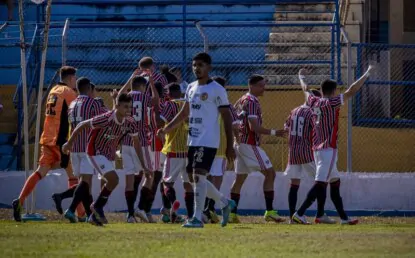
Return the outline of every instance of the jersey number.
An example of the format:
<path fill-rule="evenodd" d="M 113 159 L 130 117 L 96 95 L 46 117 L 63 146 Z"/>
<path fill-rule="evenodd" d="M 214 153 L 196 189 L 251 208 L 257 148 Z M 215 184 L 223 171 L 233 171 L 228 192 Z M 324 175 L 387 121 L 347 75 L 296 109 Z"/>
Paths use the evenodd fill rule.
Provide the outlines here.
<path fill-rule="evenodd" d="M 137 122 L 142 120 L 142 102 L 138 101 L 134 101 L 133 104 L 133 117 L 136 122 L 137 120 Z"/>
<path fill-rule="evenodd" d="M 313 108 L 314 113 L 316 116 L 316 118 L 315 123 L 318 124 L 320 123 L 321 115 L 321 109 L 318 107 L 314 107 L 316 108 Z"/>
<path fill-rule="evenodd" d="M 53 95 L 49 95 L 46 106 L 46 115 L 48 115 L 55 116 L 56 114 L 55 108 L 57 101 L 57 96 L 52 94 Z"/>
<path fill-rule="evenodd" d="M 293 116 L 292 119 L 292 128 L 290 134 L 294 136 L 297 136 L 302 137 L 303 133 L 304 123 L 304 117 L 300 116 Z"/>

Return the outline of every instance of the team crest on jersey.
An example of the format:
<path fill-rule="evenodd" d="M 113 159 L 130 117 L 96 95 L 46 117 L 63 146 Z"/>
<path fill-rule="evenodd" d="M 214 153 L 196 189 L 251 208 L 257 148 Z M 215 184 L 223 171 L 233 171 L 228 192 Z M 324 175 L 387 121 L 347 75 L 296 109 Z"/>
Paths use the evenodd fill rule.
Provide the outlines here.
<path fill-rule="evenodd" d="M 208 99 L 208 93 L 205 92 L 201 94 L 200 97 L 201 100 L 204 101 Z"/>

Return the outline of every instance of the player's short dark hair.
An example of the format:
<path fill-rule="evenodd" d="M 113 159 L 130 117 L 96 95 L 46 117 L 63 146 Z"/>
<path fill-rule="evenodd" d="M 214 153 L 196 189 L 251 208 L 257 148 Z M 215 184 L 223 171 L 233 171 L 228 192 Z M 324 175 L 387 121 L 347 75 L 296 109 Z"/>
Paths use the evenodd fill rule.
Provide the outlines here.
<path fill-rule="evenodd" d="M 166 65 L 164 65 L 160 67 L 160 71 L 162 75 L 164 75 L 168 83 L 178 82 L 177 81 L 177 77 L 169 71 L 169 67 Z"/>
<path fill-rule="evenodd" d="M 313 96 L 318 97 L 322 97 L 321 92 L 320 91 L 315 89 L 311 89 L 310 91 Z"/>
<path fill-rule="evenodd" d="M 76 75 L 76 71 L 77 71 L 75 67 L 69 66 L 64 66 L 60 68 L 59 73 L 61 80 L 64 80 L 70 76 Z"/>
<path fill-rule="evenodd" d="M 226 82 L 227 82 L 225 78 L 221 76 L 215 76 L 211 78 L 222 86 L 224 87 L 226 86 Z"/>
<path fill-rule="evenodd" d="M 90 80 L 88 78 L 84 77 L 80 77 L 77 81 L 76 83 L 76 87 L 79 93 L 81 94 L 85 94 L 89 92 L 92 89 Z"/>
<path fill-rule="evenodd" d="M 156 89 L 156 90 L 158 93 L 160 98 L 163 98 L 164 96 L 164 88 L 162 83 L 158 81 L 154 83 L 154 85 Z"/>
<path fill-rule="evenodd" d="M 262 75 L 256 74 L 254 74 L 250 76 L 249 81 L 248 80 L 249 85 L 253 85 L 265 79 Z"/>
<path fill-rule="evenodd" d="M 325 95 L 329 95 L 336 91 L 337 86 L 337 82 L 333 80 L 329 79 L 322 81 L 321 85 L 321 90 L 324 96 Z"/>
<path fill-rule="evenodd" d="M 91 89 L 92 91 L 96 89 L 96 85 L 94 83 L 90 82 Z"/>
<path fill-rule="evenodd" d="M 144 88 L 147 84 L 147 80 L 142 76 L 136 76 L 132 79 L 131 86 L 132 84 L 132 89 L 139 89 L 137 88 L 144 86 Z"/>
<path fill-rule="evenodd" d="M 140 59 L 139 63 L 139 67 L 142 68 L 150 68 L 154 63 L 153 59 L 150 57 L 144 57 Z"/>
<path fill-rule="evenodd" d="M 211 59 L 210 55 L 204 52 L 201 52 L 197 54 L 193 57 L 192 61 L 196 61 L 198 60 L 203 62 L 209 65 L 212 63 L 212 59 Z"/>
<path fill-rule="evenodd" d="M 180 68 L 176 66 L 177 67 L 173 67 L 169 69 L 170 74 L 171 73 L 174 73 L 178 71 L 181 72 L 181 69 Z"/>
<path fill-rule="evenodd" d="M 132 102 L 132 97 L 126 93 L 122 93 L 118 95 L 117 98 L 117 103 L 125 103 Z"/>
<path fill-rule="evenodd" d="M 168 88 L 170 93 L 176 93 L 181 94 L 181 88 L 179 84 L 175 82 L 171 83 L 167 85 L 166 84 L 166 88 Z"/>

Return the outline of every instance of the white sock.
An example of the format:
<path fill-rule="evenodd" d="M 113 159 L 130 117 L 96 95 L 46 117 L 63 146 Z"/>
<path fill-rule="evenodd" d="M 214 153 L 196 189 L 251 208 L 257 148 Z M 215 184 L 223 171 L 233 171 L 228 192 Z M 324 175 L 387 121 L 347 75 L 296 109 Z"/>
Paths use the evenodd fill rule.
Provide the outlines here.
<path fill-rule="evenodd" d="M 194 192 L 195 196 L 194 201 L 195 201 L 194 210 L 194 217 L 201 221 L 202 221 L 202 213 L 204 209 L 204 206 L 207 193 L 207 180 L 205 175 L 195 175 L 195 179 L 196 183 L 194 185 Z"/>
<path fill-rule="evenodd" d="M 212 199 L 219 205 L 221 209 L 227 205 L 228 205 L 228 199 L 226 199 L 218 189 L 209 181 L 207 181 L 207 197 Z"/>

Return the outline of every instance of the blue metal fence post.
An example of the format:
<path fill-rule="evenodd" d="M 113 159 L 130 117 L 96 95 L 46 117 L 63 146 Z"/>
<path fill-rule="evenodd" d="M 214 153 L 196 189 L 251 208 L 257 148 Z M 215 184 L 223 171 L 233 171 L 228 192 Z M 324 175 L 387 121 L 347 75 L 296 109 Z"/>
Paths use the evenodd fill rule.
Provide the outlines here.
<path fill-rule="evenodd" d="M 187 7 L 186 5 L 187 1 L 185 0 L 183 0 L 183 5 L 182 10 L 183 14 L 182 15 L 183 19 L 182 24 L 182 34 L 183 32 L 182 39 L 182 79 L 187 81 L 189 79 L 187 79 L 186 60 L 186 55 L 187 57 L 186 48 L 187 44 L 186 26 L 187 22 L 186 21 L 187 17 L 186 13 L 187 11 Z"/>
<path fill-rule="evenodd" d="M 335 1 L 336 10 L 335 11 L 336 30 L 336 34 L 337 54 L 337 80 L 338 84 L 342 84 L 341 69 L 341 49 L 342 51 L 341 44 L 340 26 L 339 7 L 339 1 Z"/>
<path fill-rule="evenodd" d="M 331 29 L 331 53 L 330 70 L 330 76 L 333 81 L 335 78 L 335 33 L 335 26 L 336 25 L 332 24 Z"/>

